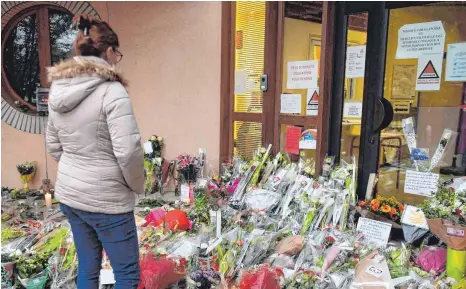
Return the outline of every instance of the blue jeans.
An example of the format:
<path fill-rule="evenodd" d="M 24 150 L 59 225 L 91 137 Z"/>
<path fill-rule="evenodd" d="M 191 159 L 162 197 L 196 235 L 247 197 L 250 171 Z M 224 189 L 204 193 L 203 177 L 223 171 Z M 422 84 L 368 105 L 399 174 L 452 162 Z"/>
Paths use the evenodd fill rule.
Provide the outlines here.
<path fill-rule="evenodd" d="M 60 208 L 68 219 L 73 233 L 78 259 L 78 289 L 98 289 L 102 258 L 103 248 L 109 257 L 116 281 L 115 289 L 136 289 L 140 281 L 139 252 L 137 233 L 134 216 L 134 212 L 123 214 L 113 215 L 87 212 L 72 208 L 64 204 L 60 204 Z"/>

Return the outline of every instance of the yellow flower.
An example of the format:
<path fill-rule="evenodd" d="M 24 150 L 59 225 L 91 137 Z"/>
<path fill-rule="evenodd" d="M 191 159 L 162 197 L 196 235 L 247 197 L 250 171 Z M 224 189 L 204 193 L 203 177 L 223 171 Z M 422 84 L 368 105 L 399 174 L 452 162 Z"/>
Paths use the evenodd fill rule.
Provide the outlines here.
<path fill-rule="evenodd" d="M 381 207 L 381 211 L 385 213 L 389 213 L 391 211 L 391 207 L 387 205 L 385 205 Z"/>

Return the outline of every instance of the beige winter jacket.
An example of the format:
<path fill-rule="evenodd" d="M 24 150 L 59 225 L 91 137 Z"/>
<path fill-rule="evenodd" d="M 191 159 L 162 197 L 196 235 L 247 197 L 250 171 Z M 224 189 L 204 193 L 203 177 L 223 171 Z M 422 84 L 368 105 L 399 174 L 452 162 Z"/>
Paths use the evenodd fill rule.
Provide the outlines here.
<path fill-rule="evenodd" d="M 95 213 L 118 214 L 130 212 L 135 208 L 135 193 L 144 193 L 144 178 L 143 155 L 140 136 L 130 100 L 124 86 L 122 78 L 109 64 L 102 59 L 94 57 L 76 57 L 48 69 L 49 79 L 52 83 L 49 98 L 49 112 L 48 127 L 46 136 L 48 151 L 58 163 L 58 173 L 55 188 L 55 196 L 58 201 L 73 208 Z"/>

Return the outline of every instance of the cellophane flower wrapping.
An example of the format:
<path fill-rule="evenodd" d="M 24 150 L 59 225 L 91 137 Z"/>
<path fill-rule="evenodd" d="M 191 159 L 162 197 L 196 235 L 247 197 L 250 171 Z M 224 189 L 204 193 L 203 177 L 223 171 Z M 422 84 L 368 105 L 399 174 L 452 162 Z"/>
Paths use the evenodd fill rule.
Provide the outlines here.
<path fill-rule="evenodd" d="M 165 256 L 156 257 L 152 254 L 148 254 L 143 256 L 140 262 L 140 271 L 141 282 L 137 289 L 166 289 L 180 280 L 186 275 L 186 263 L 185 259 L 178 259 L 168 258 Z"/>
<path fill-rule="evenodd" d="M 279 269 L 273 268 L 266 264 L 262 265 L 256 269 L 244 272 L 241 278 L 240 285 L 240 289 L 280 289 L 282 286 L 282 280 L 284 276 L 283 272 Z"/>
<path fill-rule="evenodd" d="M 432 272 L 437 275 L 445 271 L 446 265 L 446 261 L 447 251 L 445 248 L 437 247 L 427 247 L 421 251 L 416 259 L 416 263 L 424 270 L 428 272 Z"/>

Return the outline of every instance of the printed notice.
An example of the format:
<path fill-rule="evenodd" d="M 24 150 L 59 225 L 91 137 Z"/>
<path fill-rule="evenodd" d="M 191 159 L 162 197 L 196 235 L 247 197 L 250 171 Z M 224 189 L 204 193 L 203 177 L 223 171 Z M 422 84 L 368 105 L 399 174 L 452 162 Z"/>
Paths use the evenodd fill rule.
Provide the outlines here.
<path fill-rule="evenodd" d="M 287 89 L 304 89 L 313 88 L 317 87 L 318 71 L 318 60 L 311 60 L 309 61 L 302 61 L 288 62 L 287 67 Z"/>
<path fill-rule="evenodd" d="M 386 247 L 390 234 L 392 225 L 390 224 L 374 220 L 360 217 L 358 221 L 357 227 L 357 231 L 361 232 L 364 236 L 366 240 L 375 242 L 379 246 Z"/>
<path fill-rule="evenodd" d="M 453 81 L 466 82 L 466 42 L 463 43 L 457 43 L 449 44 L 448 47 L 446 63 L 445 78 L 446 81 Z"/>
<path fill-rule="evenodd" d="M 416 85 L 416 90 L 421 91 L 436 91 L 440 90 L 441 77 L 443 60 L 443 54 L 427 54 L 421 55 L 418 59 L 418 63 Z"/>
<path fill-rule="evenodd" d="M 318 114 L 318 107 L 319 89 L 317 88 L 311 88 L 313 89 L 308 89 L 307 94 L 307 96 L 306 115 L 313 116 L 317 116 Z"/>
<path fill-rule="evenodd" d="M 430 197 L 437 192 L 437 187 L 439 178 L 439 174 L 428 172 L 419 172 L 411 170 L 406 170 L 406 176 L 404 190 L 405 193 L 419 195 L 423 196 Z"/>
<path fill-rule="evenodd" d="M 422 210 L 417 207 L 409 205 L 407 205 L 404 210 L 401 222 L 403 224 L 409 225 L 429 230 L 427 220 Z"/>
<path fill-rule="evenodd" d="M 362 103 L 360 102 L 348 102 L 344 104 L 344 111 L 343 113 L 345 118 L 361 118 L 362 116 Z"/>
<path fill-rule="evenodd" d="M 443 55 L 445 42 L 445 31 L 441 21 L 436 21 L 432 22 L 428 22 L 403 25 L 398 31 L 398 43 L 396 55 L 396 59 L 404 59 L 417 58 L 423 54 L 432 53 L 439 53 Z"/>
<path fill-rule="evenodd" d="M 301 94 L 282 94 L 281 97 L 281 106 L 280 113 L 284 113 L 293 114 L 293 113 L 300 114 L 301 112 Z"/>
<path fill-rule="evenodd" d="M 364 45 L 362 46 L 351 46 L 347 48 L 346 64 L 346 68 L 345 77 L 348 78 L 364 78 L 365 66 L 366 46 Z"/>
<path fill-rule="evenodd" d="M 246 87 L 247 79 L 247 71 L 243 70 L 237 70 L 235 71 L 234 88 L 234 94 L 243 94 L 247 93 L 247 85 Z"/>

